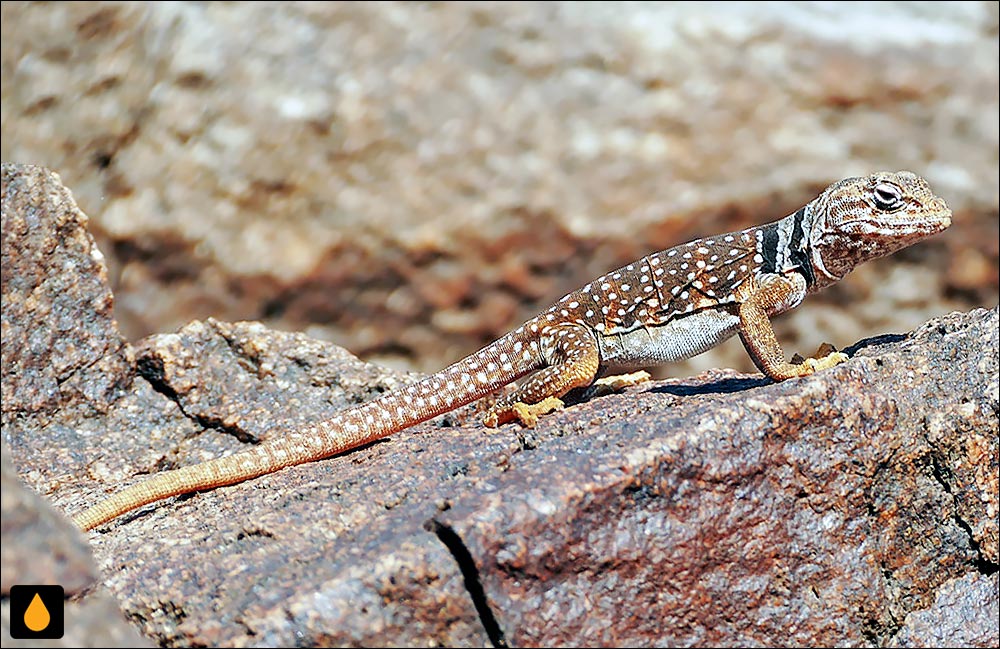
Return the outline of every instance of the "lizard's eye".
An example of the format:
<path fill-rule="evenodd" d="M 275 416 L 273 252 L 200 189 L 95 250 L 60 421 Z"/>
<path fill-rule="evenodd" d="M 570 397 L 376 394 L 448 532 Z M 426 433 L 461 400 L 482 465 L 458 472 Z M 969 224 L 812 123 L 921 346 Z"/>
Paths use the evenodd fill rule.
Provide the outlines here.
<path fill-rule="evenodd" d="M 872 191 L 875 204 L 877 208 L 883 211 L 893 211 L 903 207 L 902 193 L 899 187 L 894 184 L 887 182 L 883 182 L 876 185 Z"/>

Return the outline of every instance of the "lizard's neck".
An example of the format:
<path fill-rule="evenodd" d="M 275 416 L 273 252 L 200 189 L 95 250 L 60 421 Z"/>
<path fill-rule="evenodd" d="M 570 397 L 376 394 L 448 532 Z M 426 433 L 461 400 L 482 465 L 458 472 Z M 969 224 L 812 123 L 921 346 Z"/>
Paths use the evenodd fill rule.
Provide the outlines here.
<path fill-rule="evenodd" d="M 846 237 L 832 229 L 828 223 L 827 210 L 831 209 L 825 192 L 801 209 L 809 213 L 809 230 L 806 235 L 808 254 L 808 264 L 815 278 L 814 282 L 810 283 L 809 292 L 814 292 L 840 280 L 862 262 L 877 255 L 871 253 L 870 244 L 862 239 Z"/>
<path fill-rule="evenodd" d="M 762 260 L 759 269 L 759 274 L 784 274 L 795 270 L 805 278 L 807 289 L 811 292 L 837 281 L 840 277 L 824 264 L 824 259 L 816 254 L 813 247 L 813 235 L 816 219 L 817 201 L 813 201 L 787 217 L 760 227 L 757 233 L 757 251 Z"/>
<path fill-rule="evenodd" d="M 825 196 L 821 195 L 789 216 L 761 227 L 758 233 L 758 252 L 763 260 L 760 266 L 760 274 L 783 274 L 793 271 L 800 272 L 805 279 L 808 293 L 815 292 L 840 280 L 857 266 L 864 262 L 890 253 L 908 243 L 883 240 L 875 236 L 857 236 L 837 230 L 829 226 L 826 211 L 829 207 Z"/>

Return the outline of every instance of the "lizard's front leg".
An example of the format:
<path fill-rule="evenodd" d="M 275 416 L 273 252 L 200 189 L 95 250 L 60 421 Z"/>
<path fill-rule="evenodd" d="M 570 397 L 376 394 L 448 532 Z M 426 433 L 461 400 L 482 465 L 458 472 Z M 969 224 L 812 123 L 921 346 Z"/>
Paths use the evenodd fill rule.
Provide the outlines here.
<path fill-rule="evenodd" d="M 739 307 L 739 331 L 742 342 L 755 365 L 769 377 L 776 381 L 813 374 L 817 371 L 834 366 L 847 360 L 848 356 L 839 352 L 833 352 L 817 359 L 810 358 L 799 364 L 788 363 L 770 324 L 769 314 L 780 313 L 797 305 L 805 295 L 805 282 L 798 274 L 791 277 L 775 275 L 766 278 Z"/>
<path fill-rule="evenodd" d="M 595 379 L 600 361 L 598 345 L 593 335 L 586 327 L 576 324 L 564 324 L 547 328 L 540 333 L 541 353 L 549 364 L 531 376 L 513 393 L 500 399 L 488 412 L 484 418 L 484 424 L 492 428 L 518 418 L 529 427 L 533 426 L 538 414 L 532 406 L 539 404 L 551 410 L 550 405 L 560 406 L 559 398 L 573 388 L 590 385 Z"/>

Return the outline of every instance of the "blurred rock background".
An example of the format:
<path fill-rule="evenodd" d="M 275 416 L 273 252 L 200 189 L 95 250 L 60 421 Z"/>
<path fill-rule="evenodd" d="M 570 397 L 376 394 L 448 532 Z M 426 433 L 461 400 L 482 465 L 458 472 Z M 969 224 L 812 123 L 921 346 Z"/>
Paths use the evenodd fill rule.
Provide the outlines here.
<path fill-rule="evenodd" d="M 4 161 L 40 164 L 58 172 L 74 194 L 111 266 L 117 318 L 129 339 L 176 329 L 194 318 L 248 319 L 333 340 L 365 358 L 425 370 L 434 370 L 489 341 L 557 298 L 612 267 L 688 239 L 784 217 L 835 179 L 882 169 L 908 169 L 925 176 L 956 213 L 952 229 L 928 242 L 866 267 L 778 322 L 787 351 L 811 352 L 824 339 L 842 348 L 867 335 L 903 331 L 947 310 L 996 305 L 998 297 L 998 3 L 839 3 L 238 3 L 3 3 L 2 9 L 0 152 Z M 666 373 L 676 375 L 713 366 L 751 367 L 737 340 Z"/>

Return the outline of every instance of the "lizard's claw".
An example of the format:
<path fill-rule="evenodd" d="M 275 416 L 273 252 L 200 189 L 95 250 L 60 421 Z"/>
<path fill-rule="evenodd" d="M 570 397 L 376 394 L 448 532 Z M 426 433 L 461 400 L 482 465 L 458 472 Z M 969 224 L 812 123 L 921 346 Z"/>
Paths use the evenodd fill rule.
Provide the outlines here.
<path fill-rule="evenodd" d="M 514 420 L 519 420 L 526 428 L 534 428 L 540 416 L 563 408 L 564 404 L 560 399 L 550 396 L 535 404 L 526 404 L 522 402 L 517 402 L 505 407 L 491 409 L 484 418 L 484 424 L 489 427 L 495 427 Z"/>
<path fill-rule="evenodd" d="M 835 351 L 819 358 L 810 358 L 805 360 L 804 365 L 812 370 L 813 373 L 822 370 L 831 368 L 850 359 L 845 353 Z"/>
<path fill-rule="evenodd" d="M 603 377 L 595 381 L 593 385 L 594 391 L 602 394 L 606 391 L 611 392 L 616 392 L 651 380 L 651 376 L 646 370 L 642 370 L 626 374 Z"/>
<path fill-rule="evenodd" d="M 808 358 L 804 358 L 798 354 L 793 355 L 791 363 L 802 367 L 809 374 L 833 367 L 848 360 L 850 358 L 845 354 L 836 350 L 834 346 L 825 342 L 819 346 L 814 354 Z"/>

